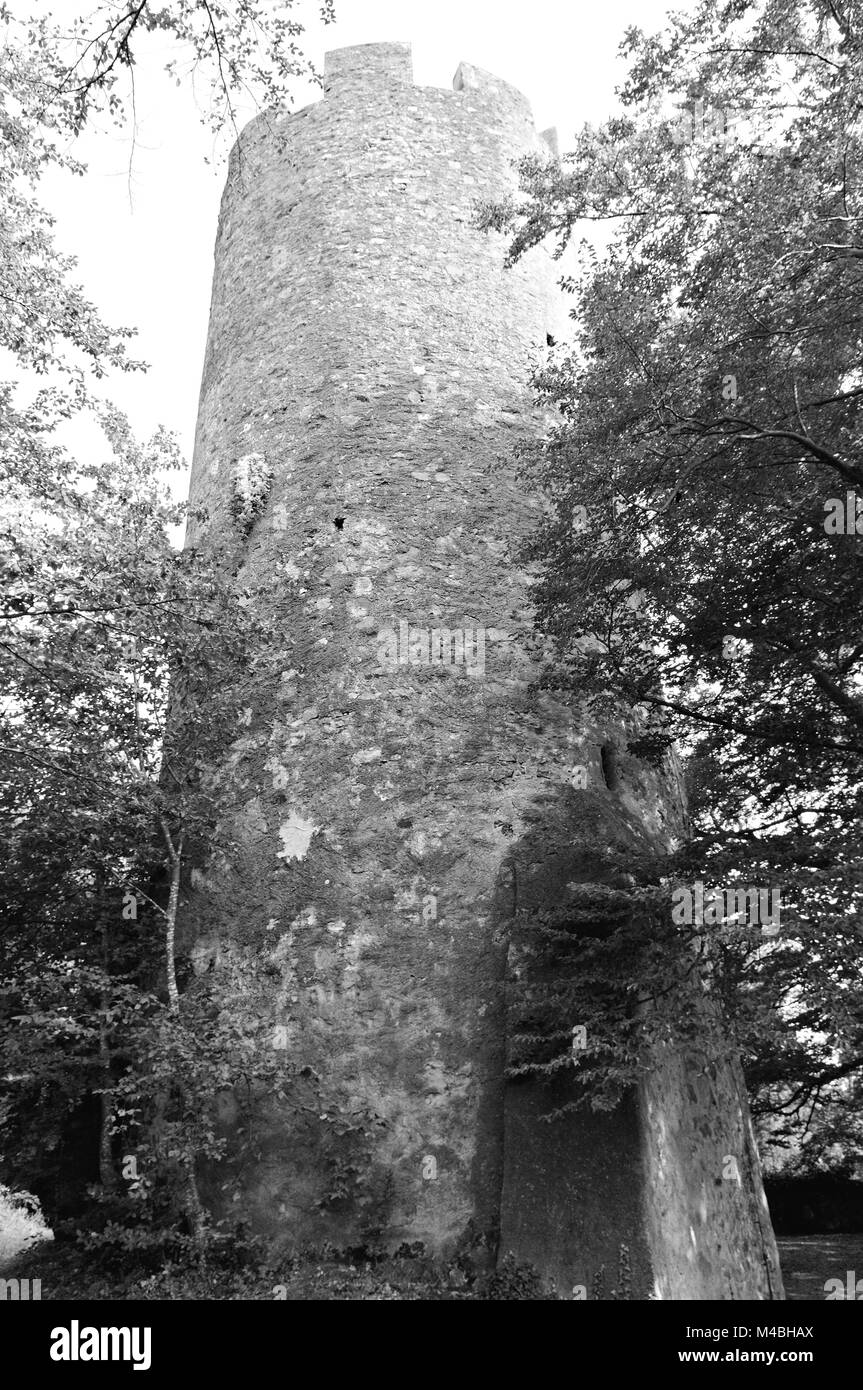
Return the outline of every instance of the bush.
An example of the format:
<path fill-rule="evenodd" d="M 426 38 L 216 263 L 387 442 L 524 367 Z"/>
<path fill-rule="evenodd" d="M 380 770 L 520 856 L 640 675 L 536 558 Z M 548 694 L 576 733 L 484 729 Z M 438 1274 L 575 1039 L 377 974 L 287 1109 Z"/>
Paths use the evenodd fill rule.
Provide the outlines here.
<path fill-rule="evenodd" d="M 37 1198 L 26 1192 L 15 1192 L 0 1183 L 0 1271 L 16 1257 L 26 1253 L 42 1242 L 53 1240 L 53 1234 L 44 1221 Z"/>

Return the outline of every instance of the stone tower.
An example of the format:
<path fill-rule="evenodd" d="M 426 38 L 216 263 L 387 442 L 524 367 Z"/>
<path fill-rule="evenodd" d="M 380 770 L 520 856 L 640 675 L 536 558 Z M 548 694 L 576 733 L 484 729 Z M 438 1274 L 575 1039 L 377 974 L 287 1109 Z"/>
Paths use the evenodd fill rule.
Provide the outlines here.
<path fill-rule="evenodd" d="M 556 263 L 541 249 L 505 272 L 501 237 L 475 230 L 474 204 L 513 187 L 512 161 L 527 150 L 547 155 L 554 134 L 537 135 L 526 98 L 491 74 L 462 63 L 451 91 L 414 86 L 409 46 L 377 43 L 328 54 L 323 99 L 295 113 L 269 113 L 252 122 L 232 156 L 217 238 L 212 306 L 190 496 L 207 518 L 190 526 L 189 544 L 229 546 L 240 581 L 275 578 L 274 629 L 282 634 L 280 673 L 251 693 L 230 752 L 232 854 L 194 869 L 184 919 L 185 946 L 199 975 L 212 969 L 269 1026 L 306 1095 L 298 1109 L 274 1094 L 259 1098 L 255 1155 L 239 1153 L 227 1166 L 258 1226 L 290 1244 L 422 1241 L 433 1252 L 465 1246 L 533 1261 L 565 1291 L 617 1270 L 622 1245 L 630 1254 L 634 1297 L 782 1297 L 747 1109 L 733 1066 L 696 1076 L 682 1057 L 660 1058 L 642 1093 L 615 1113 L 538 1126 L 542 1089 L 505 1080 L 513 924 L 605 874 L 606 847 L 663 843 L 681 827 L 684 811 L 673 771 L 662 780 L 627 757 L 616 731 L 594 727 L 570 704 L 539 691 L 526 582 L 514 554 L 540 506 L 501 464 L 519 436 L 543 428 L 526 388 L 529 361 L 566 323 Z M 741 1182 L 721 1181 L 723 1155 L 739 1155 Z M 584 767 L 584 786 L 572 786 L 573 764 Z"/>

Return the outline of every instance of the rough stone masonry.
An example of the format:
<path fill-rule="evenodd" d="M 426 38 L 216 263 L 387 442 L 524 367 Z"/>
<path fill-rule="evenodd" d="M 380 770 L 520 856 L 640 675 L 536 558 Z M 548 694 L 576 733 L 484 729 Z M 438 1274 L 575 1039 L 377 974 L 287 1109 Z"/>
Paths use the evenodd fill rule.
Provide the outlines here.
<path fill-rule="evenodd" d="M 549 1100 L 538 1083 L 505 1079 L 514 926 L 588 882 L 606 882 L 608 848 L 664 844 L 685 831 L 684 803 L 673 766 L 662 778 L 627 755 L 619 729 L 596 727 L 571 703 L 540 690 L 527 587 L 515 550 L 541 506 L 501 467 L 519 436 L 544 428 L 526 387 L 530 359 L 567 325 L 557 263 L 540 249 L 506 272 L 502 237 L 475 229 L 474 204 L 510 190 L 517 155 L 553 149 L 554 133 L 536 134 L 527 100 L 508 84 L 463 62 L 450 91 L 414 86 L 409 46 L 395 43 L 346 48 L 327 55 L 323 99 L 295 113 L 268 112 L 249 125 L 233 153 L 221 213 L 193 472 L 189 545 L 228 547 L 240 583 L 277 579 L 272 615 L 283 642 L 279 676 L 250 696 L 226 759 L 234 853 L 198 864 L 187 887 L 183 943 L 197 973 L 221 980 L 248 1013 L 267 1020 L 306 1101 L 300 1107 L 273 1093 L 256 1100 L 254 1152 L 239 1139 L 209 1197 L 236 1190 L 255 1225 L 285 1245 L 423 1242 L 430 1251 L 533 1261 L 564 1295 L 612 1285 L 625 1249 L 635 1298 L 782 1298 L 781 1283 L 743 1088 L 735 1066 L 696 1067 L 679 1055 L 657 1056 L 641 1092 L 613 1113 L 537 1123 Z M 222 1098 L 226 1133 L 239 1124 L 236 1098 Z M 722 1180 L 723 1157 L 737 1155 L 741 1180 Z"/>

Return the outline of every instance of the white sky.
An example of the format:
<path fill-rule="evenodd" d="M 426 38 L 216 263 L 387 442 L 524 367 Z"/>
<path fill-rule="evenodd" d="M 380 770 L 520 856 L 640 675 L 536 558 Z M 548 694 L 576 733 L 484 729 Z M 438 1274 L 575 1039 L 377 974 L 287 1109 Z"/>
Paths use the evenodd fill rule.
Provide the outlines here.
<path fill-rule="evenodd" d="M 208 317 L 213 247 L 224 172 L 212 134 L 201 123 L 194 95 L 188 87 L 178 90 L 162 70 L 167 45 L 153 37 L 141 52 L 136 76 L 137 136 L 133 155 L 129 135 L 106 127 L 80 141 L 76 152 L 90 167 L 84 180 L 52 175 L 43 186 L 43 198 L 57 218 L 57 244 L 78 258 L 81 284 L 109 322 L 138 329 L 130 351 L 152 364 L 146 376 L 116 378 L 105 391 L 128 414 L 138 435 L 149 435 L 160 423 L 175 431 L 190 461 Z M 393 0 L 336 0 L 337 24 L 326 27 L 318 21 L 315 0 L 303 0 L 297 12 L 309 26 L 304 48 L 322 71 L 325 50 L 359 43 L 408 40 L 413 46 L 415 81 L 448 88 L 460 60 L 470 61 L 513 83 L 531 99 L 538 130 L 556 124 L 565 149 L 573 131 L 586 120 L 601 121 L 615 107 L 614 90 L 625 72 L 616 51 L 626 26 L 636 23 L 649 31 L 662 26 L 667 0 L 535 0 L 527 6 L 490 0 L 436 0 L 432 5 Z M 14 0 L 14 13 L 26 14 L 43 8 L 59 19 L 79 8 L 79 0 Z M 297 88 L 297 108 L 318 97 L 317 87 Z M 676 0 L 675 10 L 689 10 L 694 0 Z"/>

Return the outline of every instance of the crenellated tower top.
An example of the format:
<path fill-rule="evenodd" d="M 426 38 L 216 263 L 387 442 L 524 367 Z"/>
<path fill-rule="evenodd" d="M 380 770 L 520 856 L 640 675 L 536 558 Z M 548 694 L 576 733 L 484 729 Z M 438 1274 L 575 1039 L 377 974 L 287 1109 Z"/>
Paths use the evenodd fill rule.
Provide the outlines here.
<path fill-rule="evenodd" d="M 370 90 L 387 86 L 414 86 L 411 44 L 389 42 L 350 46 L 327 52 L 324 62 L 324 98 L 348 98 L 361 95 L 367 96 Z M 452 93 L 467 100 L 480 97 L 498 107 L 501 113 L 522 118 L 532 125 L 533 117 L 529 101 L 517 88 L 488 71 L 467 62 L 460 62 L 453 79 Z M 553 152 L 557 154 L 557 131 L 553 128 L 543 132 L 541 137 Z"/>

